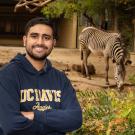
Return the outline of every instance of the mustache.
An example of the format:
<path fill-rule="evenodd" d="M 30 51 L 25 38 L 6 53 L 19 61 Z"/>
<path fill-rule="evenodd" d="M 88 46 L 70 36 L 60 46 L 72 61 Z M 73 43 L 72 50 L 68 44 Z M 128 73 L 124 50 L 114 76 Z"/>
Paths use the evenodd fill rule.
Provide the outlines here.
<path fill-rule="evenodd" d="M 32 48 L 40 47 L 44 49 L 48 49 L 48 47 L 44 45 L 33 45 Z"/>

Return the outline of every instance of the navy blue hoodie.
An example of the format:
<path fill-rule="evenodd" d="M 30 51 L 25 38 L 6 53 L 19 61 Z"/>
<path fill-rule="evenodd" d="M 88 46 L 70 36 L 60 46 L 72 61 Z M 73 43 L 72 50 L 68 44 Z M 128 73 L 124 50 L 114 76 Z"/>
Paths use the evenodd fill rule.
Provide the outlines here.
<path fill-rule="evenodd" d="M 0 135 L 4 135 L 3 130 L 0 124 Z"/>
<path fill-rule="evenodd" d="M 42 71 L 37 71 L 32 65 L 25 57 L 25 55 L 18 54 L 14 59 L 12 59 L 10 63 L 1 69 L 0 74 L 0 123 L 2 127 L 3 132 L 7 135 L 63 135 L 67 132 L 69 132 L 77 129 L 81 126 L 82 122 L 82 112 L 79 104 L 77 100 L 75 91 L 72 86 L 69 80 L 65 75 L 65 74 L 59 71 L 53 67 L 48 59 L 46 61 L 46 65 Z M 34 120 L 30 120 L 21 115 L 21 111 L 34 111 Z"/>

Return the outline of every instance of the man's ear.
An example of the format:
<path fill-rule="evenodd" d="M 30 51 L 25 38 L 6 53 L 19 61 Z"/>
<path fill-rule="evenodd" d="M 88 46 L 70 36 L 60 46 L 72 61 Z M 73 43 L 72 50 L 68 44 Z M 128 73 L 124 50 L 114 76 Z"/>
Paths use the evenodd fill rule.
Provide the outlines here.
<path fill-rule="evenodd" d="M 24 34 L 23 39 L 23 44 L 25 48 L 26 45 L 26 36 Z"/>

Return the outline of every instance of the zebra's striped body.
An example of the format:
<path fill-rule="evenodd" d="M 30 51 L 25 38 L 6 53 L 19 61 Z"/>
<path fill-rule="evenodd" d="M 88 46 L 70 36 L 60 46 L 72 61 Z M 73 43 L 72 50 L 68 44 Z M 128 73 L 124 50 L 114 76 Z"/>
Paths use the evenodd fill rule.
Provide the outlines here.
<path fill-rule="evenodd" d="M 125 57 L 124 50 L 121 44 L 121 38 L 120 34 L 116 33 L 109 33 L 98 29 L 94 27 L 88 27 L 84 29 L 83 29 L 79 36 L 79 40 L 81 49 L 82 62 L 82 66 L 86 67 L 85 68 L 87 78 L 89 75 L 87 67 L 87 59 L 90 53 L 99 53 L 97 52 L 103 53 L 103 54 L 105 58 L 105 62 L 106 68 L 105 66 L 106 72 L 106 84 L 109 84 L 108 78 L 109 62 L 109 58 L 112 58 L 113 62 L 116 62 L 115 80 L 116 78 L 117 82 L 118 87 L 122 87 L 124 81 L 125 73 L 124 59 Z"/>

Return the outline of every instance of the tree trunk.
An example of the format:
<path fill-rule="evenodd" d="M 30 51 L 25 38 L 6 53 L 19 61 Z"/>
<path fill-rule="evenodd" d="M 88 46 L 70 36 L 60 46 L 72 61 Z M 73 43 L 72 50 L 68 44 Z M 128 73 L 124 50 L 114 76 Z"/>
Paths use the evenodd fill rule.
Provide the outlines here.
<path fill-rule="evenodd" d="M 115 32 L 119 32 L 118 27 L 118 16 L 117 5 L 117 1 L 119 0 L 115 0 L 114 15 L 114 30 Z"/>
<path fill-rule="evenodd" d="M 135 53 L 135 19 L 133 20 L 134 30 L 134 43 L 133 50 Z"/>
<path fill-rule="evenodd" d="M 90 16 L 85 12 L 84 11 L 83 15 L 87 20 L 87 26 L 95 26 L 95 24 L 94 24 L 92 16 Z"/>
<path fill-rule="evenodd" d="M 114 30 L 115 32 L 119 32 L 118 27 L 118 14 L 116 9 L 115 8 L 114 15 Z"/>
<path fill-rule="evenodd" d="M 100 19 L 99 22 L 100 20 L 99 25 L 100 30 L 101 29 L 105 29 L 105 12 L 104 12 L 100 15 Z"/>
<path fill-rule="evenodd" d="M 104 9 L 102 12 L 101 16 L 100 14 L 100 20 L 99 24 L 101 29 L 107 30 L 108 28 L 108 13 L 107 9 Z"/>

